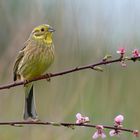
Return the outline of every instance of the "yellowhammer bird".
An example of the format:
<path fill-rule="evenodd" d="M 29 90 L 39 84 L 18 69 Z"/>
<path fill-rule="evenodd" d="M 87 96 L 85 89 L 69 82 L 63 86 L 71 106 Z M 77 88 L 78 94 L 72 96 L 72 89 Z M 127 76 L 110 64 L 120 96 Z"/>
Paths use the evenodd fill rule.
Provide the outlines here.
<path fill-rule="evenodd" d="M 52 35 L 55 30 L 50 26 L 45 24 L 44 24 L 34 28 L 34 29 L 30 35 L 30 36 L 26 43 L 25 42 L 25 47 L 20 51 L 16 59 L 13 70 L 14 76 L 14 81 L 18 80 L 16 79 L 25 80 L 29 80 L 39 76 L 43 74 L 50 66 L 53 63 L 54 59 L 54 48 Z M 24 119 L 27 120 L 37 120 L 37 115 L 36 111 L 34 98 L 33 93 L 33 82 L 25 85 L 25 102 Z"/>

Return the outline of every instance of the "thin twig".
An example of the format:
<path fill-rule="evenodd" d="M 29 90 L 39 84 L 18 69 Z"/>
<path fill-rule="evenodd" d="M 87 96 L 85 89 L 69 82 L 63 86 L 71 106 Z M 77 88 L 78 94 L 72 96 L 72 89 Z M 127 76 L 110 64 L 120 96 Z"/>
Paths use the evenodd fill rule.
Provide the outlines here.
<path fill-rule="evenodd" d="M 48 79 L 52 77 L 60 76 L 66 74 L 79 71 L 82 70 L 89 69 L 93 69 L 97 66 L 99 66 L 113 63 L 120 62 L 126 58 L 121 57 L 120 58 L 112 60 L 108 60 L 99 62 L 94 64 L 84 65 L 86 66 L 77 67 L 70 69 L 59 72 L 53 73 L 42 75 L 36 78 L 34 78 L 28 81 L 23 81 L 10 83 L 5 85 L 1 85 L 0 88 L 0 90 L 5 89 L 9 89 L 9 88 L 18 86 L 26 84 L 31 82 L 40 80 L 44 79 Z M 136 60 L 140 59 L 140 55 L 139 57 L 135 57 L 127 58 L 127 60 L 130 60 L 135 62 Z"/>
<path fill-rule="evenodd" d="M 80 124 L 74 123 L 60 122 L 61 123 L 53 122 L 47 122 L 43 121 L 45 122 L 41 121 L 37 122 L 29 121 L 30 122 L 22 121 L 13 121 L 9 122 L 0 122 L 0 125 L 8 125 L 15 126 L 30 125 L 45 125 L 58 126 L 62 126 L 70 128 L 73 128 L 75 126 L 79 127 L 83 127 L 83 126 L 85 127 L 96 128 L 97 125 L 91 124 L 86 124 L 82 123 Z M 124 128 L 117 128 L 113 126 L 101 125 L 105 128 L 108 129 L 112 129 L 117 130 L 115 129 L 119 130 L 133 133 L 135 130 Z"/>

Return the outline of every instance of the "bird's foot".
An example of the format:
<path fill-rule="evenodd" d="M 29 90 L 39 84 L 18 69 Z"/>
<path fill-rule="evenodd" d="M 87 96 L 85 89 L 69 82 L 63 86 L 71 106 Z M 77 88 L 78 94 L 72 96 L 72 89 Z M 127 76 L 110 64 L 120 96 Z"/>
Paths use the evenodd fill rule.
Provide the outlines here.
<path fill-rule="evenodd" d="M 24 86 L 29 83 L 29 80 L 23 80 L 23 82 Z"/>
<path fill-rule="evenodd" d="M 37 118 L 32 118 L 30 117 L 25 120 L 23 121 L 28 122 L 40 122 L 41 120 Z"/>
<path fill-rule="evenodd" d="M 51 75 L 51 73 L 47 73 L 46 75 L 47 77 L 46 79 L 49 83 L 51 80 L 52 73 Z"/>

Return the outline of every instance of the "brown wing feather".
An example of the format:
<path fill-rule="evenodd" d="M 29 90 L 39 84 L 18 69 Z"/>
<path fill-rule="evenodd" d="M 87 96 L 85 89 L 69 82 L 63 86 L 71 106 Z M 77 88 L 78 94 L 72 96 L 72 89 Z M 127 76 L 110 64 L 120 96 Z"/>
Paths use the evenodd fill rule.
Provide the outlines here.
<path fill-rule="evenodd" d="M 23 47 L 21 51 L 19 53 L 16 59 L 13 69 L 13 80 L 16 81 L 18 77 L 19 76 L 17 72 L 19 64 L 21 61 L 24 55 L 24 50 L 26 46 L 24 47 Z"/>

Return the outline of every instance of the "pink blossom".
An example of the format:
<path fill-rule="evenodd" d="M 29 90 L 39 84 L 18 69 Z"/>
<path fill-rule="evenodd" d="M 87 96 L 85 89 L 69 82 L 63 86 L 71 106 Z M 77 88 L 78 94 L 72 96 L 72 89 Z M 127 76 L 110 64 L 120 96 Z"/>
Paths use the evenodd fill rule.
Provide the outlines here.
<path fill-rule="evenodd" d="M 89 122 L 89 117 L 82 116 L 80 113 L 77 113 L 76 115 L 77 121 L 76 119 L 76 124 L 82 124 L 88 122 Z"/>
<path fill-rule="evenodd" d="M 99 138 L 100 137 L 104 139 L 105 137 L 106 139 L 106 135 L 103 130 L 105 128 L 101 125 L 97 125 L 96 127 L 97 131 L 93 134 L 92 138 L 95 139 Z"/>
<path fill-rule="evenodd" d="M 138 49 L 134 49 L 132 52 L 132 56 L 135 57 L 139 57 L 140 55 L 140 53 Z"/>
<path fill-rule="evenodd" d="M 124 62 L 126 61 L 121 61 L 120 63 L 122 67 L 126 67 L 128 65 Z"/>
<path fill-rule="evenodd" d="M 126 51 L 125 48 L 121 47 L 123 48 L 119 48 L 117 51 L 117 53 L 122 55 L 125 54 Z"/>
<path fill-rule="evenodd" d="M 109 132 L 110 136 L 115 136 L 116 134 L 115 135 L 115 130 L 112 130 Z"/>
<path fill-rule="evenodd" d="M 119 115 L 114 118 L 114 124 L 115 122 L 114 127 L 115 125 L 116 129 L 114 129 L 109 132 L 110 136 L 117 136 L 121 134 L 122 130 L 118 130 L 117 128 L 122 128 L 122 123 L 124 119 L 124 116 L 123 115 Z"/>
<path fill-rule="evenodd" d="M 113 137 L 114 136 L 119 136 L 121 134 L 121 130 L 111 130 L 109 133 L 109 135 Z"/>
<path fill-rule="evenodd" d="M 123 115 L 119 115 L 115 117 L 114 121 L 117 125 L 121 125 L 124 119 L 124 116 Z"/>
<path fill-rule="evenodd" d="M 134 130 L 133 133 L 134 136 L 137 137 L 139 136 L 139 131 L 138 130 Z"/>

